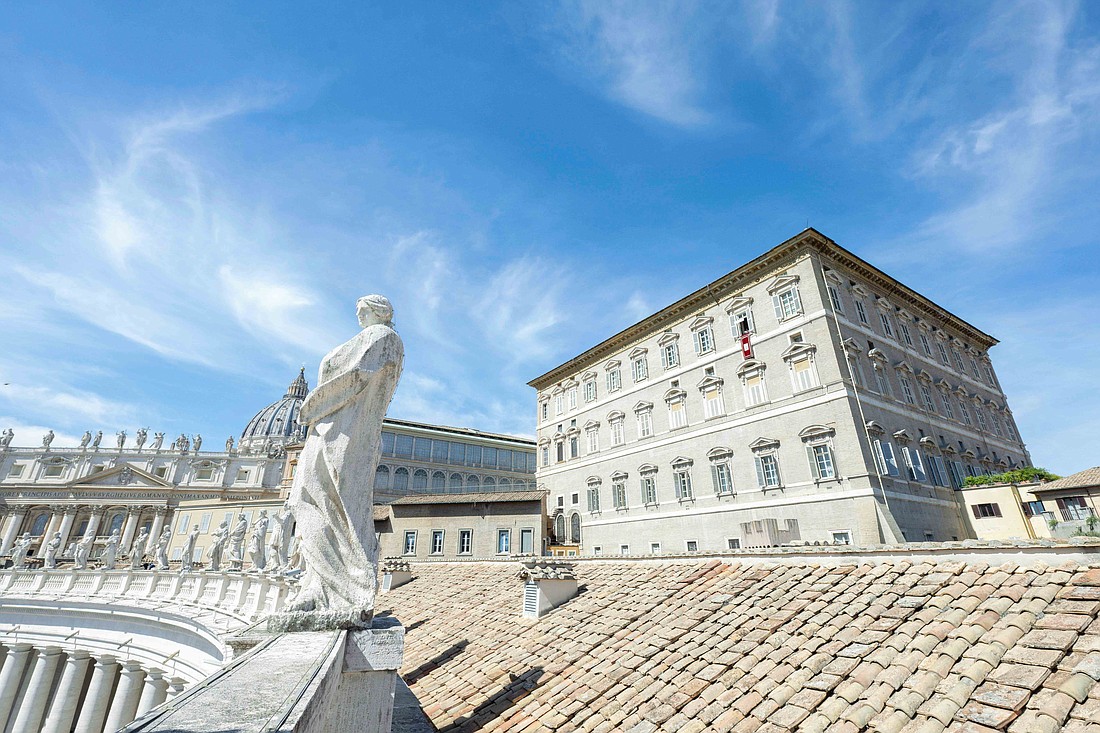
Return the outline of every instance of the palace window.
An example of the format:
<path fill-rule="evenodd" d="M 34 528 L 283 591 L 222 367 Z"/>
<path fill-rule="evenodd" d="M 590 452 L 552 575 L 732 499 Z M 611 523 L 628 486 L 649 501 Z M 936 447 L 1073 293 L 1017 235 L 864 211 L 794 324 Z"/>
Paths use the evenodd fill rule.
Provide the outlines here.
<path fill-rule="evenodd" d="M 594 378 L 584 382 L 584 399 L 586 403 L 595 401 L 597 397 L 597 386 Z"/>
<path fill-rule="evenodd" d="M 796 392 L 808 390 L 818 386 L 819 383 L 814 361 L 812 357 L 807 355 L 806 358 L 791 361 L 792 385 Z"/>
<path fill-rule="evenodd" d="M 652 419 L 652 414 L 651 409 L 644 409 L 636 412 L 639 438 L 649 437 L 653 434 Z"/>
<path fill-rule="evenodd" d="M 690 473 L 690 463 L 684 462 L 678 464 L 674 464 L 674 471 L 673 475 L 676 492 L 676 498 L 681 501 L 686 500 L 692 500 L 694 497 Z"/>
<path fill-rule="evenodd" d="M 835 312 L 842 314 L 844 313 L 838 290 L 834 285 L 828 284 L 828 290 L 831 304 Z"/>
<path fill-rule="evenodd" d="M 415 491 L 426 491 L 428 487 L 428 481 L 429 479 L 427 471 L 418 468 L 413 474 L 412 481 L 412 489 Z"/>
<path fill-rule="evenodd" d="M 542 466 L 549 466 L 549 447 L 544 445 L 541 449 L 542 462 Z"/>
<path fill-rule="evenodd" d="M 712 463 L 712 478 L 716 495 L 729 495 L 733 494 L 733 485 L 732 476 L 728 460 L 725 460 Z"/>
<path fill-rule="evenodd" d="M 979 426 L 982 430 L 987 430 L 987 425 L 984 410 L 979 406 L 975 406 L 975 414 L 977 418 Z"/>
<path fill-rule="evenodd" d="M 996 380 L 991 365 L 987 364 L 984 367 L 986 376 L 986 380 L 989 385 L 993 387 L 997 386 Z"/>
<path fill-rule="evenodd" d="M 686 551 L 690 553 L 698 552 L 698 541 L 694 540 L 686 540 L 685 545 Z"/>
<path fill-rule="evenodd" d="M 958 349 L 952 349 L 952 353 L 958 372 L 965 374 L 965 365 L 962 357 Z"/>
<path fill-rule="evenodd" d="M 927 477 L 920 451 L 916 448 L 905 445 L 902 449 L 903 458 L 906 465 L 908 477 L 910 481 L 927 482 Z"/>
<path fill-rule="evenodd" d="M 972 511 L 975 518 L 986 518 L 1001 517 L 1002 514 L 997 503 L 983 503 L 981 504 L 976 504 L 972 506 Z"/>
<path fill-rule="evenodd" d="M 566 392 L 569 410 L 576 409 L 578 404 L 578 390 L 576 386 L 572 386 Z"/>
<path fill-rule="evenodd" d="M 432 530 L 430 554 L 439 555 L 443 553 L 444 543 L 444 530 Z"/>
<path fill-rule="evenodd" d="M 928 385 L 922 383 L 918 386 L 921 394 L 925 409 L 932 413 L 936 413 L 935 405 L 930 388 Z"/>
<path fill-rule="evenodd" d="M 907 324 L 899 321 L 899 329 L 901 333 L 902 337 L 904 341 L 908 346 L 914 346 L 912 339 L 910 330 Z"/>
<path fill-rule="evenodd" d="M 889 318 L 886 313 L 880 313 L 880 319 L 884 333 L 887 337 L 894 338 L 894 332 Z"/>
<path fill-rule="evenodd" d="M 944 414 L 950 419 L 954 419 L 954 411 L 952 406 L 950 397 L 945 393 L 941 393 L 941 401 L 944 410 Z"/>
<path fill-rule="evenodd" d="M 459 531 L 458 554 L 472 554 L 472 529 L 464 529 Z"/>
<path fill-rule="evenodd" d="M 615 509 L 623 509 L 627 508 L 626 486 L 624 480 L 619 480 L 612 483 L 613 505 Z"/>
<path fill-rule="evenodd" d="M 1093 515 L 1093 511 L 1088 505 L 1084 496 L 1073 496 L 1069 497 L 1059 498 L 1056 501 L 1064 521 L 1075 521 L 1086 520 Z"/>
<path fill-rule="evenodd" d="M 753 314 L 751 306 L 730 312 L 730 322 L 732 335 L 739 337 L 746 333 L 754 334 L 756 332 Z"/>
<path fill-rule="evenodd" d="M 213 474 L 214 470 L 213 467 L 199 467 L 195 473 L 195 481 L 211 481 L 213 478 Z"/>
<path fill-rule="evenodd" d="M 189 512 L 181 515 L 177 524 L 177 535 L 186 535 L 189 530 L 191 515 Z"/>
<path fill-rule="evenodd" d="M 877 439 L 873 441 L 874 453 L 880 474 L 892 476 L 901 476 L 892 443 L 886 439 Z"/>
<path fill-rule="evenodd" d="M 570 525 L 570 538 L 571 542 L 580 544 L 581 540 L 581 523 L 580 514 L 574 513 L 571 518 Z"/>
<path fill-rule="evenodd" d="M 9 469 L 8 473 L 8 477 L 13 478 L 18 478 L 22 476 L 24 472 L 25 468 L 25 464 L 13 464 Z"/>
<path fill-rule="evenodd" d="M 873 367 L 877 386 L 877 390 L 881 395 L 890 396 L 891 394 L 888 378 L 882 368 L 877 363 Z"/>
<path fill-rule="evenodd" d="M 947 465 L 948 465 L 949 472 L 952 484 L 952 488 L 958 489 L 962 488 L 964 481 L 962 465 L 959 461 L 949 461 Z"/>
<path fill-rule="evenodd" d="M 922 349 L 927 356 L 932 356 L 932 352 L 930 343 L 928 338 L 926 334 L 922 331 L 918 332 L 918 337 L 921 344 Z"/>
<path fill-rule="evenodd" d="M 407 530 L 404 535 L 404 539 L 403 554 L 408 555 L 414 555 L 416 551 L 416 530 Z"/>
<path fill-rule="evenodd" d="M 612 439 L 612 445 L 615 446 L 621 445 L 625 442 L 624 427 L 625 419 L 620 416 L 609 421 L 611 427 Z"/>
<path fill-rule="evenodd" d="M 916 404 L 911 383 L 907 377 L 899 377 L 899 380 L 905 401 L 910 404 Z"/>
<path fill-rule="evenodd" d="M 399 467 L 394 471 L 392 488 L 396 491 L 401 492 L 407 491 L 409 482 L 409 474 L 407 469 L 403 467 Z"/>
<path fill-rule="evenodd" d="M 725 410 L 721 384 L 709 384 L 702 389 L 704 411 L 704 415 L 706 419 L 717 417 L 725 414 Z"/>
<path fill-rule="evenodd" d="M 746 406 L 753 406 L 762 404 L 768 401 L 766 386 L 763 369 L 755 369 L 757 370 L 746 371 L 742 377 Z"/>
<path fill-rule="evenodd" d="M 963 423 L 968 426 L 972 425 L 972 422 L 969 411 L 964 400 L 960 399 L 959 403 L 960 413 Z"/>
<path fill-rule="evenodd" d="M 741 543 L 740 538 L 727 538 L 727 549 L 732 550 L 737 550 L 741 549 Z"/>
<path fill-rule="evenodd" d="M 775 453 L 767 453 L 755 456 L 755 461 L 758 480 L 758 484 L 761 489 L 774 488 L 781 487 L 779 467 L 777 457 Z"/>
<path fill-rule="evenodd" d="M 828 444 L 823 442 L 806 446 L 812 474 L 815 479 L 831 479 L 836 477 L 835 465 L 831 448 Z"/>
<path fill-rule="evenodd" d="M 498 529 L 497 548 L 497 554 L 505 554 L 510 552 L 510 530 L 506 529 Z"/>
<path fill-rule="evenodd" d="M 641 476 L 641 496 L 644 505 L 654 505 L 657 503 L 656 482 L 654 473 Z"/>
<path fill-rule="evenodd" d="M 668 401 L 669 419 L 670 430 L 683 427 L 687 425 L 685 402 L 682 395 Z"/>
<path fill-rule="evenodd" d="M 600 512 L 600 498 L 598 486 L 591 486 L 587 491 L 587 506 L 589 512 Z"/>
<path fill-rule="evenodd" d="M 634 382 L 639 382 L 648 378 L 648 368 L 645 356 L 640 356 L 632 360 L 632 377 Z"/>
<path fill-rule="evenodd" d="M 572 436 L 569 440 L 570 450 L 570 458 L 577 458 L 579 455 L 579 441 L 576 436 Z"/>
<path fill-rule="evenodd" d="M 792 287 L 773 295 L 773 304 L 777 320 L 783 321 L 798 315 L 802 312 L 802 307 L 797 287 Z"/>
<path fill-rule="evenodd" d="M 714 340 L 712 327 L 708 325 L 693 331 L 693 340 L 696 354 L 705 354 L 714 350 Z"/>
<path fill-rule="evenodd" d="M 950 366 L 950 362 L 945 345 L 942 343 L 938 342 L 937 347 L 939 354 L 941 362 L 946 366 Z"/>
<path fill-rule="evenodd" d="M 620 369 L 617 368 L 607 371 L 607 387 L 609 392 L 617 392 L 621 387 L 621 374 Z"/>
<path fill-rule="evenodd" d="M 540 404 L 541 412 L 541 419 L 544 421 L 549 418 L 549 401 L 545 401 Z"/>
<path fill-rule="evenodd" d="M 661 348 L 662 364 L 665 369 L 672 368 L 680 364 L 678 349 L 678 345 L 676 340 L 666 344 Z"/>
<path fill-rule="evenodd" d="M 593 427 L 586 430 L 587 442 L 587 450 L 588 454 L 596 453 L 599 449 L 599 435 L 598 428 Z"/>
<path fill-rule="evenodd" d="M 868 325 L 868 319 L 864 304 L 861 300 L 857 299 L 854 302 L 859 321 L 865 325 Z"/>

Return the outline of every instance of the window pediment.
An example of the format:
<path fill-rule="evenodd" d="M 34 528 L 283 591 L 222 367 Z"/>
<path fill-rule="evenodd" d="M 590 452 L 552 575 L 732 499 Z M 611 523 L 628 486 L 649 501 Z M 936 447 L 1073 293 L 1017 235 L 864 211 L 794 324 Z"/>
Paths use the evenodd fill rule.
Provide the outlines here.
<path fill-rule="evenodd" d="M 844 349 L 848 351 L 856 354 L 861 353 L 861 348 L 857 342 L 852 338 L 847 338 L 842 341 L 842 345 Z"/>
<path fill-rule="evenodd" d="M 693 459 L 686 457 L 682 456 L 678 456 L 671 461 L 672 468 L 682 468 L 691 466 L 694 462 Z"/>
<path fill-rule="evenodd" d="M 973 450 L 969 449 L 965 449 L 961 454 L 963 457 L 973 459 L 977 457 Z"/>
<path fill-rule="evenodd" d="M 967 391 L 961 385 L 955 387 L 953 391 L 958 396 L 962 398 L 966 398 L 970 396 Z"/>
<path fill-rule="evenodd" d="M 724 383 L 724 380 L 718 377 L 711 375 L 707 375 L 696 385 L 698 389 L 703 390 L 715 386 L 721 387 Z"/>
<path fill-rule="evenodd" d="M 625 481 L 628 477 L 628 473 L 621 471 L 616 471 L 610 475 L 611 481 L 616 482 L 620 482 Z"/>
<path fill-rule="evenodd" d="M 590 487 L 597 486 L 602 483 L 602 478 L 595 476 L 589 476 L 584 482 Z"/>
<path fill-rule="evenodd" d="M 851 292 L 857 297 L 862 298 L 867 298 L 870 294 L 868 290 L 862 286 L 858 284 L 852 284 L 851 288 Z"/>
<path fill-rule="evenodd" d="M 589 420 L 583 426 L 586 431 L 597 429 L 600 427 L 600 422 L 593 420 Z"/>
<path fill-rule="evenodd" d="M 604 369 L 610 371 L 619 368 L 621 365 L 621 361 L 617 359 L 613 359 L 605 363 Z"/>
<path fill-rule="evenodd" d="M 629 352 L 628 357 L 631 359 L 635 359 L 640 357 L 644 357 L 648 352 L 647 348 L 641 347 L 637 347 Z"/>
<path fill-rule="evenodd" d="M 959 453 L 950 443 L 946 443 L 939 446 L 942 453 L 952 455 Z"/>
<path fill-rule="evenodd" d="M 664 394 L 663 399 L 667 402 L 672 402 L 686 398 L 687 394 L 685 391 L 674 388 L 669 390 Z"/>
<path fill-rule="evenodd" d="M 564 388 L 559 383 L 552 391 L 552 395 L 556 396 L 564 393 Z"/>
<path fill-rule="evenodd" d="M 638 470 L 640 474 L 650 474 L 655 473 L 659 470 L 657 466 L 652 464 L 647 463 L 639 466 Z"/>
<path fill-rule="evenodd" d="M 910 374 L 914 374 L 915 373 L 912 367 L 905 361 L 902 361 L 895 364 L 895 369 L 899 371 L 906 372 Z"/>
<path fill-rule="evenodd" d="M 807 356 L 816 352 L 817 346 L 811 343 L 800 342 L 792 344 L 783 352 L 781 356 L 784 360 L 789 361 L 794 360 L 800 357 Z"/>
<path fill-rule="evenodd" d="M 869 434 L 879 436 L 885 434 L 884 428 L 878 423 L 872 420 L 865 423 L 865 428 Z"/>
<path fill-rule="evenodd" d="M 611 422 L 625 418 L 625 413 L 619 410 L 611 411 L 607 416 L 607 421 Z"/>
<path fill-rule="evenodd" d="M 882 297 L 877 297 L 874 304 L 881 311 L 885 313 L 890 313 L 894 311 L 894 307 L 889 301 Z"/>
<path fill-rule="evenodd" d="M 753 298 L 748 296 L 738 296 L 729 301 L 725 306 L 724 310 L 728 313 L 731 314 L 752 306 Z"/>
<path fill-rule="evenodd" d="M 749 359 L 742 362 L 737 371 L 737 375 L 741 377 L 754 372 L 763 371 L 766 367 L 765 363 L 755 359 Z"/>
<path fill-rule="evenodd" d="M 577 381 L 571 378 L 563 382 L 562 386 L 566 389 L 572 388 L 577 386 Z"/>
<path fill-rule="evenodd" d="M 778 439 L 766 437 L 760 437 L 750 443 L 749 448 L 754 451 L 770 449 L 771 448 L 776 448 L 780 445 L 780 441 Z"/>
<path fill-rule="evenodd" d="M 835 434 L 835 429 L 826 425 L 816 424 L 804 428 L 798 435 L 803 440 L 821 439 Z"/>
<path fill-rule="evenodd" d="M 706 455 L 712 461 L 728 459 L 733 456 L 733 451 L 730 447 L 720 446 L 711 449 Z"/>
<path fill-rule="evenodd" d="M 689 329 L 693 331 L 701 329 L 706 327 L 713 323 L 713 317 L 702 315 L 695 318 L 689 325 Z"/>
<path fill-rule="evenodd" d="M 873 360 L 879 362 L 883 364 L 888 363 L 888 358 L 880 349 L 876 348 L 872 348 L 868 353 L 868 357 Z"/>
<path fill-rule="evenodd" d="M 837 285 L 844 285 L 844 278 L 833 269 L 825 269 L 824 273 L 824 277 L 834 284 Z"/>
<path fill-rule="evenodd" d="M 929 436 L 925 436 L 919 439 L 919 443 L 927 450 L 933 452 L 939 452 L 939 447 L 933 439 Z"/>
<path fill-rule="evenodd" d="M 893 433 L 893 436 L 898 442 L 905 443 L 911 442 L 912 439 L 905 429 L 901 429 Z"/>
<path fill-rule="evenodd" d="M 941 390 L 947 392 L 951 391 L 952 387 L 945 379 L 941 378 L 935 381 L 935 386 Z"/>
<path fill-rule="evenodd" d="M 784 274 L 777 277 L 767 286 L 767 292 L 773 296 L 780 291 L 798 284 L 800 277 L 797 275 Z"/>
<path fill-rule="evenodd" d="M 934 378 L 930 373 L 923 369 L 918 369 L 917 374 L 918 379 L 928 383 L 932 383 Z"/>
<path fill-rule="evenodd" d="M 640 401 L 634 405 L 633 410 L 636 413 L 651 411 L 653 407 L 653 402 Z"/>
<path fill-rule="evenodd" d="M 580 429 L 575 426 L 572 426 L 567 430 L 566 435 L 571 437 L 576 436 L 580 434 Z"/>
<path fill-rule="evenodd" d="M 897 316 L 909 322 L 916 322 L 916 318 L 908 311 L 904 309 L 899 307 L 897 310 Z"/>
<path fill-rule="evenodd" d="M 551 442 L 550 438 L 548 437 L 544 437 L 540 439 L 539 438 L 538 445 L 542 446 L 546 446 L 550 444 Z"/>
<path fill-rule="evenodd" d="M 679 334 L 672 332 L 666 332 L 659 338 L 657 342 L 659 346 L 665 346 L 671 343 L 675 343 L 679 338 Z"/>
<path fill-rule="evenodd" d="M 596 372 L 590 370 L 584 373 L 581 377 L 581 382 L 587 382 L 596 380 L 598 376 Z"/>

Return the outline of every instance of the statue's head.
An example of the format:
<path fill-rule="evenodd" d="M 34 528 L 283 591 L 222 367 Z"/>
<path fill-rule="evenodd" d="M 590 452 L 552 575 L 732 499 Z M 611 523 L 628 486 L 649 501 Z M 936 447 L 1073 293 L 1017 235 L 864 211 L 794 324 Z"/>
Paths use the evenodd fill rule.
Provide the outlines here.
<path fill-rule="evenodd" d="M 380 324 L 391 324 L 393 316 L 393 306 L 385 296 L 374 294 L 359 298 L 356 305 L 357 316 L 361 327 L 365 328 L 371 325 Z"/>

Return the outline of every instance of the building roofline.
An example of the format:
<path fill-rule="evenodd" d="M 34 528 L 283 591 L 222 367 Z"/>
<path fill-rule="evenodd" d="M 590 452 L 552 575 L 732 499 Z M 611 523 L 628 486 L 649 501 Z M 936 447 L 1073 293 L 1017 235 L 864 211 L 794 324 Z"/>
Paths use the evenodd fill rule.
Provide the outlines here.
<path fill-rule="evenodd" d="M 436 493 L 426 494 L 409 494 L 393 501 L 389 502 L 389 506 L 471 503 L 542 501 L 548 493 L 543 490 L 534 490 L 528 489 L 491 492 Z"/>
<path fill-rule="evenodd" d="M 832 257 L 845 267 L 858 273 L 872 284 L 897 297 L 918 312 L 931 313 L 945 320 L 962 335 L 983 344 L 987 348 L 996 344 L 997 340 L 844 248 L 814 228 L 807 228 L 754 259 L 651 315 L 613 335 L 570 360 L 529 381 L 528 386 L 541 389 L 606 358 L 625 346 L 666 326 L 698 308 L 705 301 L 713 301 L 717 306 L 721 299 L 732 295 L 746 280 L 771 270 L 780 262 L 808 247 Z"/>
<path fill-rule="evenodd" d="M 536 444 L 534 440 L 526 438 L 510 435 L 487 432 L 464 427 L 444 426 L 396 418 L 384 417 L 383 426 L 389 425 L 399 427 L 450 433 L 467 437 L 480 438 L 502 441 L 518 444 L 524 447 L 534 449 Z"/>

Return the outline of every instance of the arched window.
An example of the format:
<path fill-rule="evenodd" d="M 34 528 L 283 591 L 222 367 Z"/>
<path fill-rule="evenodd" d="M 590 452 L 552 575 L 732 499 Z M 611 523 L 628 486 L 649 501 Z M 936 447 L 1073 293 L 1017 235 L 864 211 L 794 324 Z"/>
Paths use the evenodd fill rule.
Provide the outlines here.
<path fill-rule="evenodd" d="M 506 478 L 501 478 L 499 484 L 499 488 L 502 490 L 508 490 L 511 488 L 511 484 L 510 480 Z"/>
<path fill-rule="evenodd" d="M 446 488 L 446 474 L 440 470 L 433 473 L 432 480 L 432 487 L 434 491 L 440 492 L 444 492 Z"/>
<path fill-rule="evenodd" d="M 473 475 L 467 476 L 466 485 L 466 490 L 469 492 L 476 492 L 480 488 L 479 483 L 479 478 Z"/>
<path fill-rule="evenodd" d="M 106 528 L 106 534 L 112 534 L 116 529 L 121 533 L 123 524 L 125 520 L 126 516 L 124 512 L 117 512 L 111 516 L 111 518 Z"/>
<path fill-rule="evenodd" d="M 412 487 L 414 491 L 426 491 L 428 484 L 428 475 L 426 471 L 422 469 L 417 469 L 413 475 Z"/>
<path fill-rule="evenodd" d="M 570 538 L 571 542 L 580 544 L 581 538 L 581 521 L 579 513 L 574 513 L 571 518 L 570 523 Z"/>
<path fill-rule="evenodd" d="M 560 514 L 555 518 L 554 530 L 555 540 L 558 544 L 564 543 L 566 536 L 566 527 L 564 515 Z"/>
<path fill-rule="evenodd" d="M 485 477 L 483 481 L 483 487 L 488 490 L 491 489 L 495 489 L 496 482 L 493 477 Z"/>
<path fill-rule="evenodd" d="M 39 536 L 43 535 L 50 517 L 49 513 L 42 513 L 35 517 L 30 532 L 31 536 Z"/>
<path fill-rule="evenodd" d="M 390 489 L 390 466 L 379 466 L 377 470 L 374 473 L 374 486 L 375 490 L 382 489 Z"/>
<path fill-rule="evenodd" d="M 403 467 L 395 469 L 393 476 L 393 483 L 392 487 L 394 491 L 407 491 L 409 482 L 409 474 L 407 469 Z"/>
<path fill-rule="evenodd" d="M 460 493 L 462 492 L 464 483 L 462 475 L 454 472 L 450 477 L 449 488 L 450 492 Z"/>

